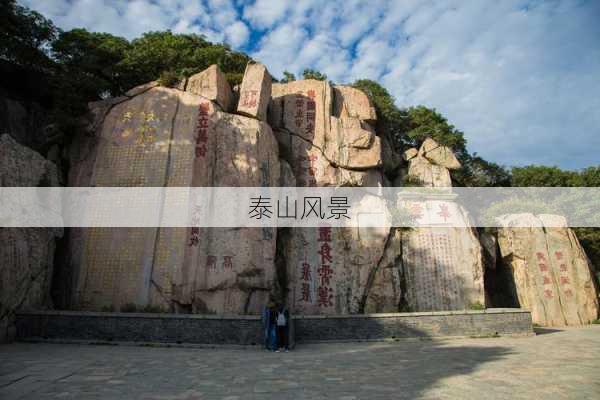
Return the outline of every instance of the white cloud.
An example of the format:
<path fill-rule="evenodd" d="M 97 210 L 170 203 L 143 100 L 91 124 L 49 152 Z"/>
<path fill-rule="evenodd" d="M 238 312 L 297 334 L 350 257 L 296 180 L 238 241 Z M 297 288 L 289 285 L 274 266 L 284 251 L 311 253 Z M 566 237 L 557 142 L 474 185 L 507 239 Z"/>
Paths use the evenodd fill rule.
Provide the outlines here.
<path fill-rule="evenodd" d="M 176 32 L 204 33 L 211 41 L 227 41 L 236 49 L 252 49 L 252 56 L 265 63 L 277 78 L 285 69 L 298 74 L 305 68 L 317 68 L 337 82 L 350 82 L 359 78 L 372 78 L 381 81 L 396 98 L 399 107 L 421 104 L 436 108 L 467 136 L 470 149 L 493 161 L 512 165 L 532 163 L 556 164 L 573 168 L 599 163 L 600 133 L 600 27 L 600 3 L 574 0 L 556 0 L 543 2 L 532 0 L 506 0 L 499 2 L 485 2 L 478 0 L 329 1 L 309 0 L 193 0 L 135 0 L 127 2 L 116 0 L 22 0 L 23 4 L 38 10 L 66 29 L 82 26 L 95 31 L 104 31 L 132 38 L 148 30 L 172 29 Z M 256 44 L 248 41 L 258 36 Z"/>
<path fill-rule="evenodd" d="M 256 2 L 245 6 L 244 11 L 244 17 L 249 20 L 252 24 L 258 28 L 265 29 L 272 27 L 280 21 L 288 9 L 293 3 L 287 0 L 257 0 Z"/>
<path fill-rule="evenodd" d="M 247 41 L 250 33 L 248 28 L 244 23 L 240 21 L 236 21 L 227 27 L 225 30 L 227 41 L 229 43 L 235 48 L 243 46 Z"/>

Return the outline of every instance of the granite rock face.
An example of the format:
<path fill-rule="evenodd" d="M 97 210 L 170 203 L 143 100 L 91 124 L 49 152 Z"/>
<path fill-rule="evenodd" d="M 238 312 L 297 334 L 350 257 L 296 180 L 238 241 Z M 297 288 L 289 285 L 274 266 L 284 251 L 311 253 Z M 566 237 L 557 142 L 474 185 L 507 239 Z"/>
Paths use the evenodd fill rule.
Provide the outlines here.
<path fill-rule="evenodd" d="M 0 228 L 0 308 L 0 342 L 10 341 L 14 336 L 13 318 L 16 311 L 29 308 L 41 309 L 51 307 L 50 290 L 53 273 L 53 263 L 56 241 L 63 233 L 62 229 L 54 228 Z M 25 187 L 58 186 L 59 179 L 56 166 L 34 151 L 17 143 L 10 135 L 0 135 L 0 186 Z"/>
<path fill-rule="evenodd" d="M 217 65 L 212 65 L 207 69 L 188 78 L 185 86 L 185 90 L 193 94 L 201 96 L 217 104 L 224 111 L 229 112 L 234 106 L 234 97 L 230 86 L 226 78 Z"/>
<path fill-rule="evenodd" d="M 450 171 L 461 167 L 451 149 L 427 138 L 420 146 L 401 153 L 375 131 L 376 114 L 366 95 L 355 88 L 314 80 L 273 83 L 264 65 L 249 64 L 243 81 L 236 114 L 230 113 L 236 101 L 223 75 L 215 65 L 173 88 L 164 88 L 153 82 L 133 89 L 121 97 L 90 104 L 93 118 L 87 132 L 75 139 L 71 151 L 70 186 L 79 186 L 318 187 L 359 186 L 367 195 L 357 211 L 380 210 L 386 219 L 392 211 L 376 196 L 389 182 L 383 173 L 396 176 L 400 170 L 422 186 L 448 188 L 437 196 L 397 205 L 408 209 L 414 219 L 433 223 L 434 227 L 405 230 L 368 228 L 332 228 L 325 223 L 319 227 L 270 229 L 165 228 L 75 229 L 70 231 L 67 269 L 72 271 L 74 307 L 93 310 L 130 304 L 159 307 L 170 312 L 257 314 L 269 298 L 286 302 L 292 313 L 329 315 L 375 312 L 454 310 L 478 308 L 487 303 L 484 291 L 484 264 L 495 264 L 496 243 L 485 238 L 483 248 L 478 233 L 471 226 L 468 214 L 453 201 Z M 573 284 L 577 300 L 553 311 L 546 324 L 579 323 L 589 322 L 598 305 L 582 271 L 585 257 L 570 229 L 544 232 L 547 243 L 570 243 L 569 252 L 552 244 L 569 259 L 567 280 Z M 498 234 L 498 244 L 518 255 L 524 249 L 512 250 L 512 230 Z M 522 304 L 536 304 L 526 289 Z M 465 228 L 453 228 L 457 222 Z"/>
<path fill-rule="evenodd" d="M 239 93 L 240 97 L 237 108 L 237 113 L 243 115 L 255 118 L 266 122 L 267 110 L 271 97 L 272 78 L 264 65 L 256 63 L 249 63 L 246 68 Z"/>
<path fill-rule="evenodd" d="M 189 92 L 150 85 L 123 99 L 99 105 L 101 120 L 90 135 L 76 143 L 71 154 L 79 156 L 72 163 L 70 186 L 278 186 L 280 171 L 277 144 L 269 126 L 263 122 L 250 118 L 219 111 L 219 106 L 204 97 Z M 73 231 L 70 249 L 70 264 L 76 269 L 74 301 L 77 306 L 86 309 L 98 309 L 106 306 L 118 308 L 131 302 L 139 307 L 150 305 L 168 310 L 209 313 L 257 313 L 261 304 L 266 301 L 273 282 L 276 230 L 244 229 L 119 228 L 115 229 L 79 229 Z"/>
<path fill-rule="evenodd" d="M 431 138 L 427 138 L 423 143 L 420 149 L 419 154 L 435 164 L 448 169 L 458 169 L 462 166 L 455 156 L 452 150 L 446 146 L 441 146 Z"/>
<path fill-rule="evenodd" d="M 298 187 L 357 186 L 373 189 L 383 186 L 381 151 L 381 141 L 370 124 L 376 120 L 367 96 L 354 88 L 340 86 L 333 88 L 326 82 L 314 80 L 306 80 L 280 84 L 274 84 L 269 119 L 280 145 L 282 157 L 290 164 Z M 292 229 L 281 250 L 285 257 L 288 282 L 288 295 L 287 302 L 293 312 L 304 314 L 344 314 L 361 312 L 371 269 L 382 256 L 388 232 L 376 229 L 332 228 L 325 225 L 317 228 Z"/>
<path fill-rule="evenodd" d="M 585 325 L 598 318 L 598 291 L 594 284 L 588 259 L 572 230 L 568 227 L 563 217 L 554 215 L 510 214 L 499 219 L 503 227 L 497 231 L 500 256 L 511 272 L 520 306 L 531 311 L 533 322 L 543 326 Z M 524 223 L 532 224 L 533 228 L 514 227 Z"/>
<path fill-rule="evenodd" d="M 364 312 L 430 311 L 443 310 L 464 310 L 485 305 L 483 259 L 481 246 L 476 232 L 473 228 L 446 227 L 441 222 L 439 227 L 413 228 L 406 230 L 394 230 L 389 237 L 383 257 L 373 272 L 372 284 L 368 288 Z M 455 214 L 454 218 L 461 220 L 468 227 L 468 218 L 464 212 L 447 201 L 441 202 L 433 200 L 424 203 L 423 208 L 429 208 L 433 202 L 445 205 Z"/>
<path fill-rule="evenodd" d="M 413 181 L 425 187 L 451 187 L 452 183 L 449 169 L 456 169 L 460 168 L 460 164 L 450 148 L 440 145 L 431 138 L 427 138 L 422 144 L 418 150 L 414 148 L 409 149 L 404 152 L 403 157 L 408 163 L 408 177 Z"/>

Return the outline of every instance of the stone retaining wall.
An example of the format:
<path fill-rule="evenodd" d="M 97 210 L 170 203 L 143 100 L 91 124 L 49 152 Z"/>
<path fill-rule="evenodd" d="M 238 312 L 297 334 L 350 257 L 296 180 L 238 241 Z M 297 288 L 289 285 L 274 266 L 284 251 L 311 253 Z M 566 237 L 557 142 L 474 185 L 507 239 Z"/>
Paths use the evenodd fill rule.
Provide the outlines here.
<path fill-rule="evenodd" d="M 121 313 L 80 312 L 64 311 L 34 311 L 18 313 L 17 318 L 17 340 L 57 340 L 172 343 L 257 345 L 263 342 L 260 316 L 233 316 Z M 331 316 L 297 316 L 293 318 L 295 342 L 379 340 L 401 338 L 411 338 L 510 335 L 528 335 L 533 333 L 530 312 L 519 309 L 490 309 L 483 311 L 437 312 L 378 314 Z"/>

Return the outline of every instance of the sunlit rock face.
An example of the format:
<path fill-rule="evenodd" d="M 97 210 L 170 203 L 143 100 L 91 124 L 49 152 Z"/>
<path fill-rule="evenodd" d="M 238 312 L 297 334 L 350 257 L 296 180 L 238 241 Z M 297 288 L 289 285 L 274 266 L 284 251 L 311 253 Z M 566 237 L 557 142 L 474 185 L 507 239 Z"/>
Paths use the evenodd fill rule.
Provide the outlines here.
<path fill-rule="evenodd" d="M 500 221 L 502 226 L 497 232 L 501 261 L 508 267 L 520 307 L 531 310 L 533 322 L 545 326 L 557 326 L 586 324 L 598 318 L 598 293 L 594 283 L 589 261 L 573 231 L 568 227 L 564 218 L 556 215 L 511 214 L 502 217 Z M 528 223 L 532 228 L 515 227 Z"/>
<path fill-rule="evenodd" d="M 150 85 L 120 99 L 91 105 L 99 121 L 93 124 L 91 133 L 76 143 L 70 179 L 71 186 L 278 186 L 280 171 L 277 144 L 269 126 L 259 120 L 218 111 L 221 107 L 208 99 L 189 92 Z M 209 313 L 256 313 L 265 302 L 273 285 L 276 233 L 274 229 L 215 229 L 137 228 L 97 229 L 75 229 L 70 246 L 70 265 L 75 271 L 74 303 L 83 309 L 118 308 L 126 304 L 159 306 L 167 310 Z M 229 97 L 218 93 L 216 99 Z"/>
<path fill-rule="evenodd" d="M 390 234 L 384 255 L 374 272 L 365 302 L 365 312 L 427 311 L 446 310 L 462 310 L 482 307 L 485 303 L 482 249 L 475 229 L 466 227 L 450 227 L 440 222 L 439 227 L 415 228 L 395 231 Z M 452 218 L 469 227 L 468 216 L 459 208 L 451 209 L 456 215 Z M 447 200 L 440 204 L 449 204 Z"/>
<path fill-rule="evenodd" d="M 53 262 L 56 245 L 56 239 L 62 236 L 64 230 L 57 228 L 0 228 L 0 343 L 11 340 L 15 334 L 13 324 L 14 313 L 18 310 L 31 308 L 36 309 L 51 307 L 50 290 L 53 273 Z M 0 187 L 25 187 L 58 186 L 59 178 L 55 165 L 34 151 L 17 143 L 10 135 L 0 135 Z M 11 205 L 3 204 L 3 215 Z M 38 204 L 43 204 L 47 199 L 37 198 Z"/>
<path fill-rule="evenodd" d="M 237 113 L 243 115 L 259 119 L 265 122 L 267 115 L 267 109 L 270 102 L 271 94 L 272 79 L 268 71 L 264 65 L 256 63 L 249 63 L 246 68 L 240 89 L 238 106 L 237 107 Z"/>
<path fill-rule="evenodd" d="M 274 84 L 269 119 L 280 145 L 282 157 L 288 161 L 294 173 L 297 186 L 308 187 L 339 186 L 353 186 L 369 188 L 375 191 L 383 186 L 383 176 L 381 168 L 381 142 L 371 125 L 376 119 L 373 107 L 364 93 L 350 87 L 332 87 L 328 82 L 313 80 L 304 80 L 281 84 Z M 321 227 L 290 230 L 286 240 L 281 245 L 285 260 L 288 290 L 287 303 L 294 312 L 301 314 L 336 314 L 359 313 L 363 308 L 371 271 L 382 256 L 388 233 L 386 229 L 330 228 L 325 222 Z"/>
<path fill-rule="evenodd" d="M 471 226 L 468 214 L 452 200 L 450 170 L 461 167 L 452 150 L 430 139 L 401 155 L 375 131 L 376 113 L 367 96 L 355 88 L 314 80 L 273 83 L 264 65 L 252 64 L 247 68 L 237 101 L 223 75 L 215 65 L 173 88 L 162 87 L 154 82 L 130 90 L 125 96 L 91 104 L 92 118 L 88 132 L 77 137 L 71 150 L 70 186 L 124 186 L 271 187 L 278 186 L 323 187 L 351 186 L 362 188 L 366 195 L 362 203 L 352 208 L 368 217 L 370 210 L 382 210 L 382 218 L 389 218 L 393 211 L 377 202 L 382 187 L 390 184 L 383 172 L 402 172 L 394 185 L 403 186 L 406 178 L 421 186 L 441 188 L 440 195 L 412 204 L 399 203 L 397 208 L 407 209 L 415 220 L 435 218 L 434 227 L 409 229 L 330 228 L 325 218 L 322 226 L 302 229 L 289 228 L 271 229 L 164 228 L 74 229 L 70 231 L 66 269 L 72 274 L 72 306 L 84 309 L 97 310 L 135 304 L 139 309 L 148 306 L 174 312 L 256 314 L 271 299 L 286 303 L 293 313 L 325 315 L 409 311 L 460 310 L 483 307 L 486 303 L 484 292 L 484 255 L 478 234 Z M 549 243 L 570 243 L 553 245 L 568 258 L 569 281 L 576 299 L 570 303 L 565 299 L 557 310 L 543 304 L 550 316 L 539 317 L 543 324 L 589 323 L 597 309 L 590 275 L 583 274 L 585 257 L 572 232 L 566 228 L 555 232 L 547 230 L 542 237 Z M 510 238 L 517 234 L 508 228 L 498 233 L 500 248 L 513 256 L 515 281 L 523 282 L 519 297 L 524 307 L 536 308 L 545 292 L 530 290 L 528 278 L 520 278 L 522 251 Z M 325 209 L 330 199 L 323 199 Z"/>

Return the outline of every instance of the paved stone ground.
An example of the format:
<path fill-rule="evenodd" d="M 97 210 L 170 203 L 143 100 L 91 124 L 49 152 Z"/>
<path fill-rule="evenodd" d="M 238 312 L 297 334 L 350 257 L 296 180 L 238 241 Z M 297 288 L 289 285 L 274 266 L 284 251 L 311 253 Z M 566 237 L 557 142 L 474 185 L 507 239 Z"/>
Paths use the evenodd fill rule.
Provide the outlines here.
<path fill-rule="evenodd" d="M 392 343 L 357 343 L 304 345 L 289 353 L 271 353 L 257 349 L 210 349 L 20 343 L 0 346 L 0 399 L 292 399 L 486 399 L 600 399 L 600 326 L 556 330 L 547 330 L 535 337 L 509 338 L 463 339 L 439 341 L 406 340 Z"/>

